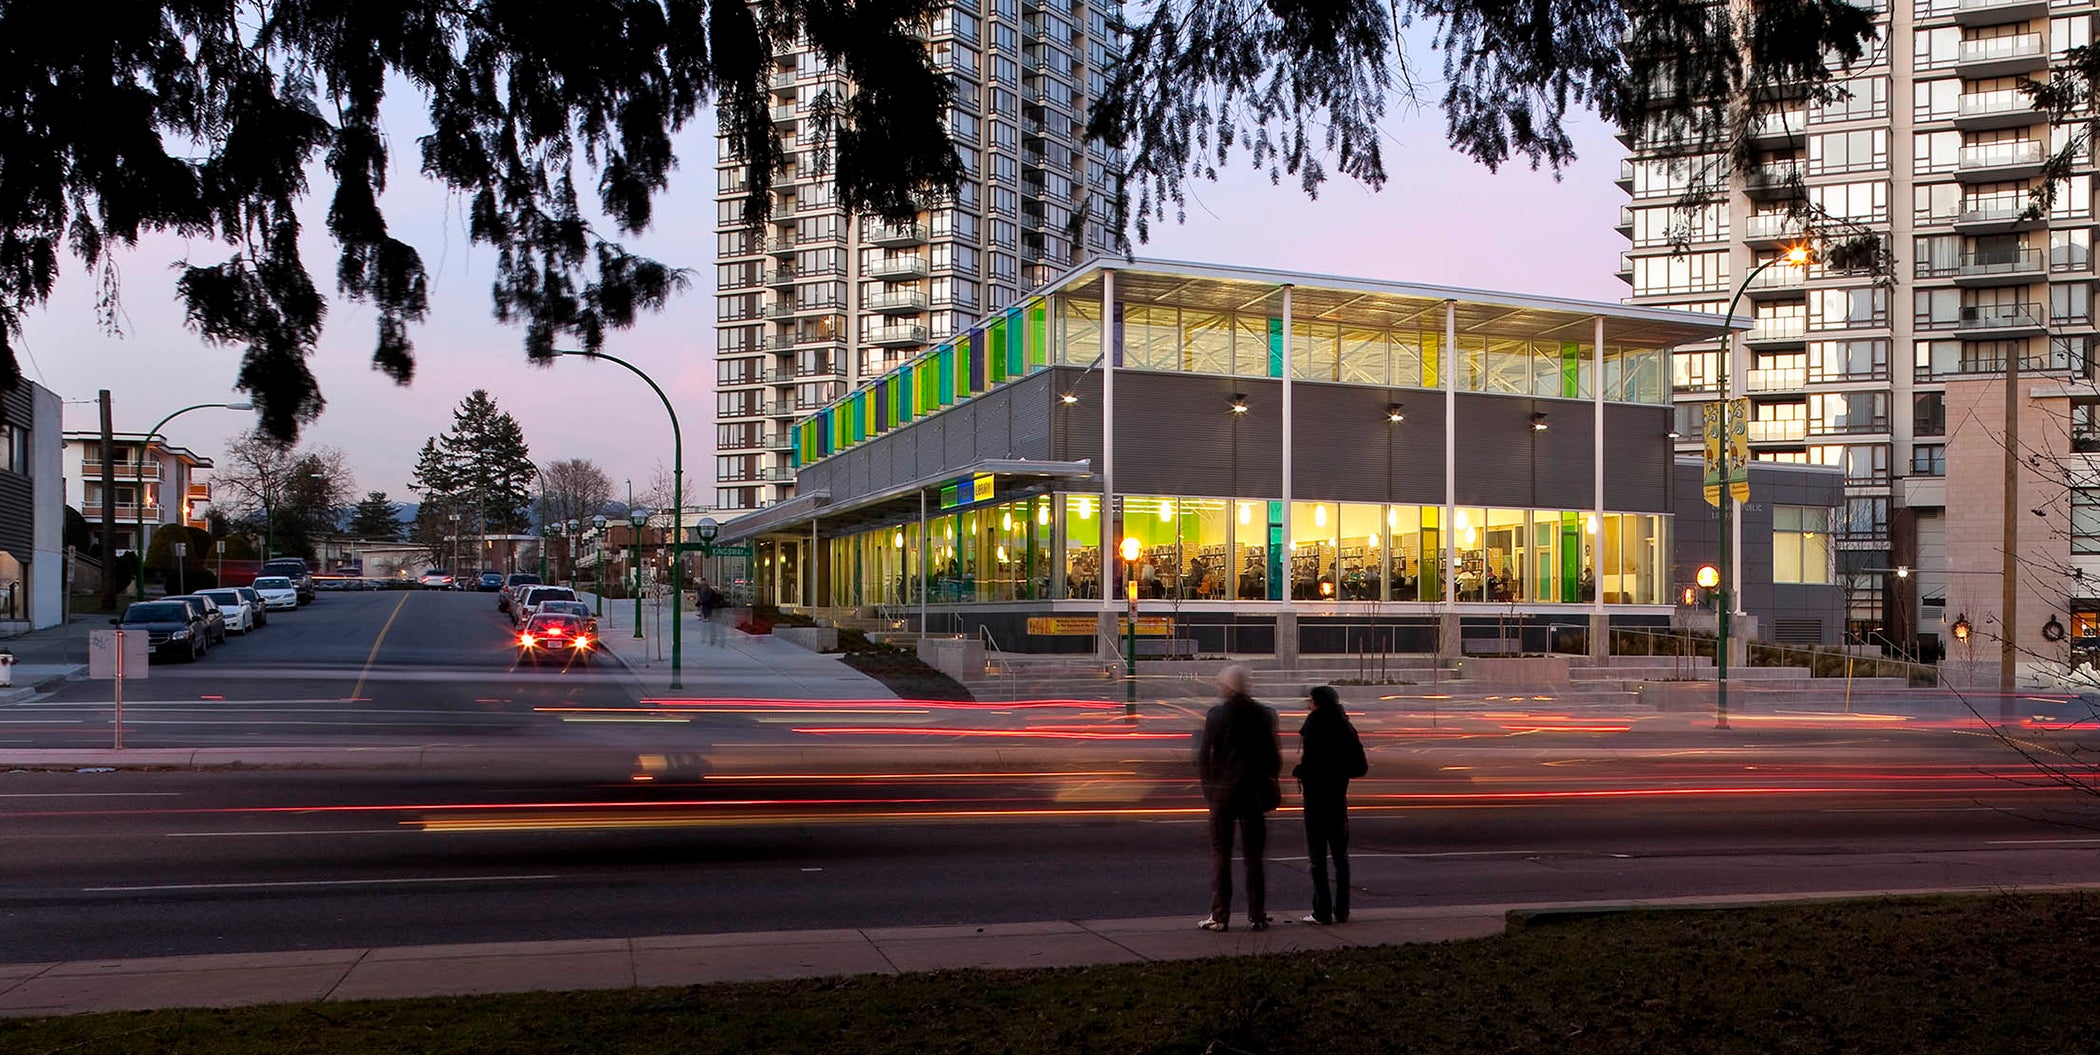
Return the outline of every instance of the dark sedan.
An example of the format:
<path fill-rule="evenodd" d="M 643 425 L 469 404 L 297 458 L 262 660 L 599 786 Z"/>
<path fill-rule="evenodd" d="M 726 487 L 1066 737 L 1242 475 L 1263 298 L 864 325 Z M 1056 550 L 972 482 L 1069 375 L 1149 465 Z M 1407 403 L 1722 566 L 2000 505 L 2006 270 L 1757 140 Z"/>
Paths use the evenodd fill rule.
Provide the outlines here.
<path fill-rule="evenodd" d="M 203 655 L 206 649 L 207 628 L 200 610 L 178 600 L 161 600 L 135 603 L 128 606 L 122 618 L 113 620 L 113 624 L 128 632 L 143 632 L 147 634 L 152 657 L 172 657 L 194 660 Z"/>
<path fill-rule="evenodd" d="M 477 585 L 477 592 L 485 592 L 500 591 L 505 585 L 504 575 L 494 572 L 484 572 L 479 577 Z"/>
<path fill-rule="evenodd" d="M 200 618 L 205 624 L 206 648 L 227 641 L 228 631 L 223 613 L 214 601 L 201 595 L 190 594 L 161 598 L 165 601 L 181 602 L 197 610 Z"/>

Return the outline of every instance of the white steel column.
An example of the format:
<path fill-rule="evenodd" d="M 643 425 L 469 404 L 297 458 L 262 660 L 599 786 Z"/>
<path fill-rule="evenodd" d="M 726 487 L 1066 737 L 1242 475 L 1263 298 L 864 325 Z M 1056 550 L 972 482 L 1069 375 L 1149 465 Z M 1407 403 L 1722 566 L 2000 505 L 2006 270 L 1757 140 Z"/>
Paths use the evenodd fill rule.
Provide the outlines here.
<path fill-rule="evenodd" d="M 1599 618 L 1605 617 L 1603 581 L 1603 538 L 1605 499 L 1605 380 L 1604 365 L 1605 319 L 1600 315 L 1595 318 L 1593 357 L 1593 509 L 1591 514 L 1596 533 L 1590 544 L 1593 548 L 1592 586 L 1594 615 Z M 1585 534 L 1591 530 L 1591 524 L 1584 524 Z"/>
<path fill-rule="evenodd" d="M 918 597 L 920 613 L 920 624 L 919 631 L 921 635 L 931 634 L 928 619 L 928 570 L 930 551 L 926 490 L 922 487 L 918 493 L 919 508 L 918 525 Z"/>
<path fill-rule="evenodd" d="M 1114 286 L 1115 270 L 1104 269 L 1102 273 L 1102 292 L 1100 330 L 1100 352 L 1102 368 L 1102 488 L 1098 579 L 1103 609 L 1112 619 L 1117 611 L 1116 571 L 1119 566 L 1120 523 L 1116 515 L 1114 478 L 1115 424 Z"/>
<path fill-rule="evenodd" d="M 1292 377 L 1294 372 L 1293 323 L 1293 284 L 1284 284 L 1281 289 L 1281 471 L 1281 475 L 1280 599 L 1286 602 L 1293 600 L 1295 544 L 1293 528 L 1294 404 Z"/>
<path fill-rule="evenodd" d="M 1444 507 L 1441 519 L 1442 559 L 1442 607 L 1447 613 L 1455 611 L 1457 545 L 1456 534 L 1456 379 L 1458 370 L 1456 342 L 1455 301 L 1447 298 L 1444 302 L 1444 328 L 1443 346 L 1440 350 L 1444 396 Z"/>

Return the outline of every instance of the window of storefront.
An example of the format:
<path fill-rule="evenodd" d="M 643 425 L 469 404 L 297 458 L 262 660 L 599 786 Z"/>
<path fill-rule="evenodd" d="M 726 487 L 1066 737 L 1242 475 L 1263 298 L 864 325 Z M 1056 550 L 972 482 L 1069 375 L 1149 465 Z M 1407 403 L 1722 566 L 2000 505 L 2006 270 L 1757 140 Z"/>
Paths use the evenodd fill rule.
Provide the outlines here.
<path fill-rule="evenodd" d="M 1291 537 L 1293 549 L 1290 564 L 1291 599 L 1296 600 L 1336 600 L 1335 565 L 1339 527 L 1338 505 L 1334 503 L 1293 502 L 1291 514 Z"/>
<path fill-rule="evenodd" d="M 1777 583 L 1802 584 L 1826 584 L 1832 582 L 1829 555 L 1828 511 L 1814 507 L 1775 505 L 1773 509 L 1773 581 Z"/>
<path fill-rule="evenodd" d="M 1064 533 L 1063 557 L 1064 597 L 1076 599 L 1101 598 L 1101 532 L 1100 499 L 1094 495 L 1074 494 L 1057 496 Z"/>

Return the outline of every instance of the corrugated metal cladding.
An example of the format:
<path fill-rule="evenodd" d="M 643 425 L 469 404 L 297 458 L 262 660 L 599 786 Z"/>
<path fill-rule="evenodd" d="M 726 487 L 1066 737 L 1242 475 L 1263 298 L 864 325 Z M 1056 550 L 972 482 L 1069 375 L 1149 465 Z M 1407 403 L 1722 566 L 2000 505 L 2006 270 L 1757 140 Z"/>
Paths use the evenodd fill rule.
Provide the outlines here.
<path fill-rule="evenodd" d="M 1457 505 L 1533 508 L 1588 508 L 1594 505 L 1594 404 L 1587 401 L 1470 394 L 1456 394 L 1457 419 L 1456 496 Z M 1607 504 L 1611 509 L 1648 510 L 1646 506 L 1622 504 L 1621 497 L 1607 488 Z M 1651 440 L 1657 452 L 1668 453 L 1660 431 Z M 1546 431 L 1534 428 L 1533 414 L 1545 413 Z"/>
<path fill-rule="evenodd" d="M 1604 443 L 1609 456 L 1604 459 L 1606 504 L 1612 510 L 1643 512 L 1672 512 L 1670 479 L 1674 457 L 1673 444 L 1666 439 L 1672 425 L 1671 408 L 1608 403 L 1605 408 Z"/>
<path fill-rule="evenodd" d="M 1281 495 L 1281 384 L 1267 379 L 1127 372 L 1116 375 L 1117 402 L 1115 487 L 1121 493 L 1184 495 Z M 1244 393 L 1249 410 L 1243 414 L 1232 413 L 1233 396 Z"/>
<path fill-rule="evenodd" d="M 1318 500 L 1442 504 L 1444 496 L 1444 460 L 1445 406 L 1442 392 L 1322 383 L 1293 383 L 1294 500 Z M 1388 421 L 1390 404 L 1403 403 L 1404 421 Z"/>
<path fill-rule="evenodd" d="M 24 561 L 30 559 L 34 546 L 34 507 L 31 477 L 0 468 L 0 548 Z M 0 394 L 0 423 L 34 430 L 34 388 L 26 383 Z M 57 487 L 60 482 L 53 480 L 48 485 Z"/>
<path fill-rule="evenodd" d="M 1102 379 L 1099 371 L 1070 367 L 1055 367 L 1043 374 L 1035 375 L 1047 379 L 1046 394 L 1051 401 L 1051 413 L 1048 420 L 1051 459 L 1062 461 L 1090 460 L 1098 468 L 1101 456 L 1102 412 Z M 1074 489 L 1099 490 L 1093 482 L 1071 481 Z M 1075 396 L 1077 402 L 1065 403 L 1062 398 L 1068 394 Z"/>

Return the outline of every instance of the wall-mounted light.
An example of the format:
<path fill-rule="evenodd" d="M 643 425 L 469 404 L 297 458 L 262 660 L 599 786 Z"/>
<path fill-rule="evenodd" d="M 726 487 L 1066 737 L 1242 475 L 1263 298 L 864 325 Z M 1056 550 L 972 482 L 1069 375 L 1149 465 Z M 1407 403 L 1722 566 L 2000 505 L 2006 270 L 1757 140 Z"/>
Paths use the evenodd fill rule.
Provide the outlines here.
<path fill-rule="evenodd" d="M 1957 641 L 1966 643 L 1971 635 L 1972 627 L 1965 613 L 1961 613 L 1953 625 L 1952 632 Z"/>
<path fill-rule="evenodd" d="M 1530 422 L 1532 430 L 1536 432 L 1545 432 L 1548 428 L 1548 414 L 1544 412 L 1535 412 L 1530 415 Z"/>
<path fill-rule="evenodd" d="M 1672 429 L 1665 434 L 1667 439 L 1674 441 L 1681 439 L 1681 435 L 1676 429 Z"/>
<path fill-rule="evenodd" d="M 1079 400 L 1076 393 L 1065 393 L 1060 396 L 1060 402 L 1065 405 L 1073 405 L 1077 404 Z"/>
<path fill-rule="evenodd" d="M 1404 405 L 1398 402 L 1388 403 L 1386 410 L 1387 419 L 1389 423 L 1400 423 L 1405 421 Z"/>
<path fill-rule="evenodd" d="M 1247 396 L 1243 393 L 1236 393 L 1232 396 L 1231 407 L 1232 414 L 1243 414 L 1248 412 Z"/>

